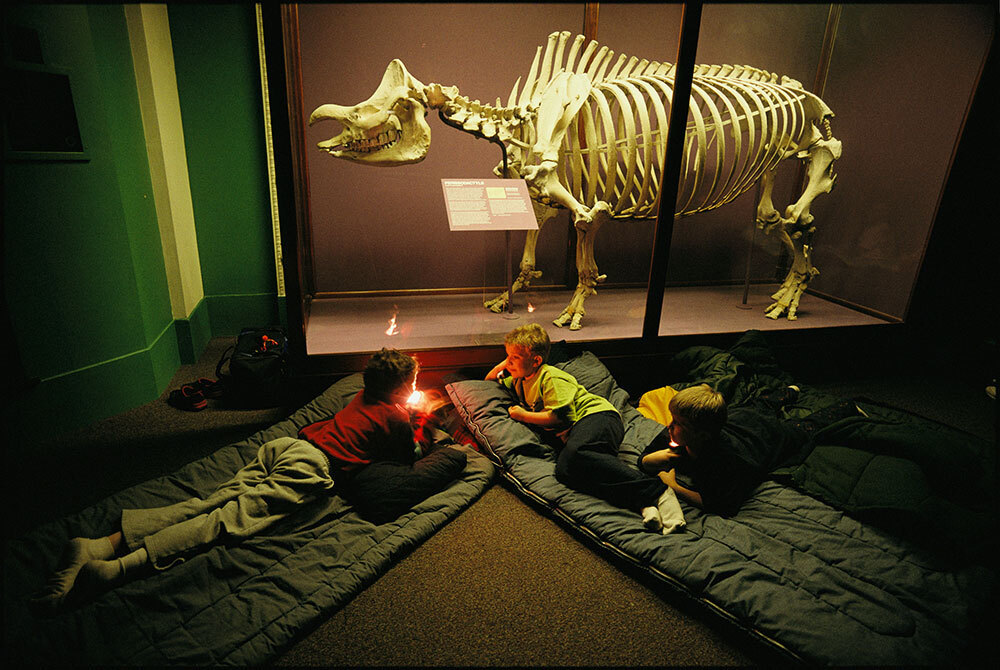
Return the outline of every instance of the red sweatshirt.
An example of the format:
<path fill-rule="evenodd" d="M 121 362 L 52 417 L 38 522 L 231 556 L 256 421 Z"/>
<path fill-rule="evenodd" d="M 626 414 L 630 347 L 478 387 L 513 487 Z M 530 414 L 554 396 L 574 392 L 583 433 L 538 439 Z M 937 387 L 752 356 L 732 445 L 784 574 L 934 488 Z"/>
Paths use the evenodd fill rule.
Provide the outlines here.
<path fill-rule="evenodd" d="M 407 411 L 398 405 L 383 401 L 367 403 L 361 390 L 347 406 L 331 418 L 308 425 L 299 432 L 299 437 L 310 442 L 328 454 L 334 467 L 344 471 L 351 471 L 375 461 L 394 461 L 407 464 L 414 462 L 414 435 Z"/>

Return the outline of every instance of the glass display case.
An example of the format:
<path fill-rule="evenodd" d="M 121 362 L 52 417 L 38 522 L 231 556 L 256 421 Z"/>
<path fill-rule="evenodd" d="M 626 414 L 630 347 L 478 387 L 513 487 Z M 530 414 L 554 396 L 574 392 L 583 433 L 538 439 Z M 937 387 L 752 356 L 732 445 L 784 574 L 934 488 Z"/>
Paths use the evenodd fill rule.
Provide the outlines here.
<path fill-rule="evenodd" d="M 365 354 L 385 346 L 414 350 L 466 352 L 499 345 L 510 328 L 533 320 L 546 325 L 554 340 L 634 344 L 679 335 L 862 326 L 903 322 L 953 156 L 993 32 L 990 9 L 982 5 L 597 4 L 359 3 L 291 6 L 283 10 L 281 41 L 291 143 L 286 177 L 296 191 L 294 221 L 281 223 L 293 335 L 309 356 Z M 519 272 L 526 231 L 452 230 L 441 180 L 494 178 L 506 152 L 514 178 L 528 176 L 529 189 L 547 203 L 534 210 L 540 220 L 531 281 L 500 312 L 485 308 Z M 422 160 L 406 155 L 390 167 L 372 158 L 374 148 L 422 132 L 400 124 L 416 100 L 431 140 Z M 812 268 L 797 303 L 767 318 L 774 294 L 804 253 Z M 670 97 L 692 82 L 685 136 L 675 159 L 668 156 Z M 578 293 L 580 281 L 586 302 L 577 324 L 553 325 Z M 672 196 L 671 179 L 678 181 L 673 217 L 660 215 L 660 186 Z M 815 189 L 802 213 L 787 211 L 805 188 Z M 761 221 L 760 196 L 773 199 L 775 219 Z M 577 257 L 587 260 L 592 235 L 595 266 L 580 274 Z M 403 65 L 394 87 L 386 74 L 395 58 Z M 613 57 L 586 50 L 592 39 L 615 53 Z M 609 214 L 592 225 L 601 198 L 609 202 Z M 534 96 L 523 90 L 533 79 L 547 82 Z M 593 79 L 624 82 L 591 91 Z M 557 185 L 583 210 L 570 211 Z M 810 161 L 820 147 L 834 159 Z M 561 79 L 555 62 L 574 69 Z M 546 118 L 542 103 L 561 112 Z M 774 168 L 772 184 L 759 178 Z"/>

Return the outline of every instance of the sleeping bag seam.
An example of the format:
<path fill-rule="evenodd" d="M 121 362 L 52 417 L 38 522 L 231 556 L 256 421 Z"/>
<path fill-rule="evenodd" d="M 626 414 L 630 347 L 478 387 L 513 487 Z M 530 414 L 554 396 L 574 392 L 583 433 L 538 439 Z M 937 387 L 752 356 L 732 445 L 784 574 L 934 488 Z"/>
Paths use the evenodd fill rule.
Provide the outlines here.
<path fill-rule="evenodd" d="M 252 574 L 248 575 L 241 581 L 235 584 L 227 584 L 229 592 L 221 595 L 216 599 L 208 603 L 182 620 L 175 626 L 169 629 L 164 637 L 181 629 L 186 629 L 187 624 L 202 613 L 215 607 L 226 600 L 236 596 L 241 587 L 251 580 L 265 576 L 270 572 L 284 565 L 285 561 L 296 553 L 329 538 L 321 536 L 309 540 L 302 544 L 300 548 L 286 554 L 281 558 L 270 563 L 265 567 Z M 359 564 L 373 551 L 380 547 L 382 542 L 395 538 L 422 514 L 429 514 L 433 512 L 425 512 L 416 514 L 378 541 L 372 544 L 360 554 L 356 558 L 342 573 L 357 575 L 353 567 Z M 225 655 L 222 659 L 228 658 L 239 651 L 263 631 L 257 631 L 254 636 L 246 639 Z M 267 626 L 300 606 L 300 601 L 280 611 L 278 615 L 263 625 Z M 322 582 L 318 587 L 306 594 L 306 598 L 310 600 L 323 588 L 329 588 L 333 586 L 328 582 Z M 471 487 L 474 492 L 477 488 L 470 482 L 463 480 L 458 480 L 463 486 L 457 487 L 462 489 Z M 396 552 L 401 547 L 405 547 L 410 538 L 406 537 L 402 543 L 397 545 Z M 432 522 L 434 532 L 440 528 L 436 522 Z M 152 648 L 157 649 L 155 643 L 147 645 L 147 649 Z M 489 483 L 487 477 L 483 484 Z M 440 513 L 439 509 L 433 513 Z"/>
<path fill-rule="evenodd" d="M 444 516 L 442 519 L 430 520 L 432 526 L 431 532 L 417 541 L 410 537 L 404 537 L 402 543 L 396 544 L 388 558 L 395 558 L 399 552 L 405 550 L 408 546 L 418 544 L 449 522 L 453 517 L 443 513 L 443 509 L 416 513 L 377 543 L 371 545 L 351 563 L 352 567 L 359 563 L 386 540 L 391 538 L 396 539 L 400 532 L 406 529 L 424 515 Z M 475 496 L 462 504 L 456 512 L 460 512 L 477 499 L 486 488 L 489 482 L 490 477 L 485 477 L 482 482 L 483 486 L 481 489 L 470 481 L 459 479 L 457 489 L 470 489 Z M 332 588 L 331 582 L 321 582 L 316 588 L 306 594 L 307 601 L 312 602 L 314 596 L 322 590 Z M 363 580 L 362 589 L 380 575 L 367 575 Z M 268 570 L 272 569 L 284 560 L 284 558 L 268 566 Z M 283 615 L 301 605 L 301 601 L 293 607 L 281 613 Z M 269 626 L 281 617 L 275 617 L 264 626 Z M 303 545 L 303 548 L 321 539 L 317 538 Z M 248 638 L 240 647 L 248 644 L 255 638 Z M 265 633 L 266 627 L 257 632 L 258 636 Z M 294 552 L 290 552 L 285 558 L 290 557 Z M 357 590 L 352 598 L 361 591 Z M 473 481 L 479 480 L 477 475 Z M 352 574 L 356 573 L 352 570 L 348 570 Z M 407 514 L 413 513 L 411 509 Z M 232 655 L 235 651 L 226 656 Z"/>

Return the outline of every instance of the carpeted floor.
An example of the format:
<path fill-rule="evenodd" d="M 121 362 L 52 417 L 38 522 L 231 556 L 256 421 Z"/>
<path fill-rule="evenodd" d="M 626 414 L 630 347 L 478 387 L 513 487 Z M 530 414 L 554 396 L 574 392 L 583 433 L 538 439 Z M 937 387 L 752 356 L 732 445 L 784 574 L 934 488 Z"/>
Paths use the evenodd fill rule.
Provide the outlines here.
<path fill-rule="evenodd" d="M 488 666 L 584 665 L 591 666 L 765 665 L 779 661 L 772 652 L 689 604 L 666 593 L 578 541 L 574 535 L 518 497 L 499 480 L 477 502 L 387 572 L 371 586 L 288 649 L 274 664 L 288 666 Z M 120 489 L 170 471 L 279 420 L 323 389 L 301 384 L 282 407 L 252 411 L 227 408 L 215 400 L 202 412 L 183 412 L 165 403 L 169 391 L 200 377 L 214 378 L 215 362 L 230 341 L 214 339 L 196 364 L 181 367 L 160 399 L 33 449 L 12 463 L 13 471 L 45 465 L 52 475 L 42 482 L 23 483 L 5 527 L 5 537 L 16 536 L 37 524 L 83 508 Z M 922 372 L 885 378 L 830 381 L 802 380 L 827 391 L 890 403 L 995 440 L 996 404 L 983 392 L 986 381 L 967 375 L 955 381 Z"/>

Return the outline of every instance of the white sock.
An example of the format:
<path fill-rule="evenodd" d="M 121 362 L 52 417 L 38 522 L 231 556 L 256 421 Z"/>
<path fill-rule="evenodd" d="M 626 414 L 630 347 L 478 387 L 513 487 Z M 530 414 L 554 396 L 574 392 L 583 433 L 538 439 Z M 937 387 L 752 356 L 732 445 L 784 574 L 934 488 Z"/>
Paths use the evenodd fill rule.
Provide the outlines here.
<path fill-rule="evenodd" d="M 657 507 L 662 525 L 662 532 L 665 536 L 685 526 L 686 522 L 684 518 L 682 509 L 677 498 L 676 494 L 672 488 L 668 487 L 666 489 L 657 500 Z"/>
<path fill-rule="evenodd" d="M 148 554 L 146 549 L 143 547 L 124 556 L 107 560 L 91 560 L 83 565 L 72 591 L 74 598 L 93 596 L 101 591 L 122 581 L 126 575 L 136 571 L 148 562 Z"/>
<path fill-rule="evenodd" d="M 127 575 L 143 567 L 148 561 L 148 553 L 145 547 L 140 548 L 118 559 L 122 569 L 122 573 Z"/>
<path fill-rule="evenodd" d="M 115 550 L 108 537 L 94 539 L 86 538 L 74 538 L 69 541 L 60 562 L 61 568 L 50 577 L 42 591 L 32 599 L 35 604 L 44 608 L 54 609 L 58 607 L 73 587 L 82 567 L 90 561 L 112 559 L 115 555 Z"/>
<path fill-rule="evenodd" d="M 641 509 L 641 514 L 644 527 L 649 530 L 656 531 L 662 529 L 662 523 L 659 510 L 653 506 L 649 506 Z"/>

